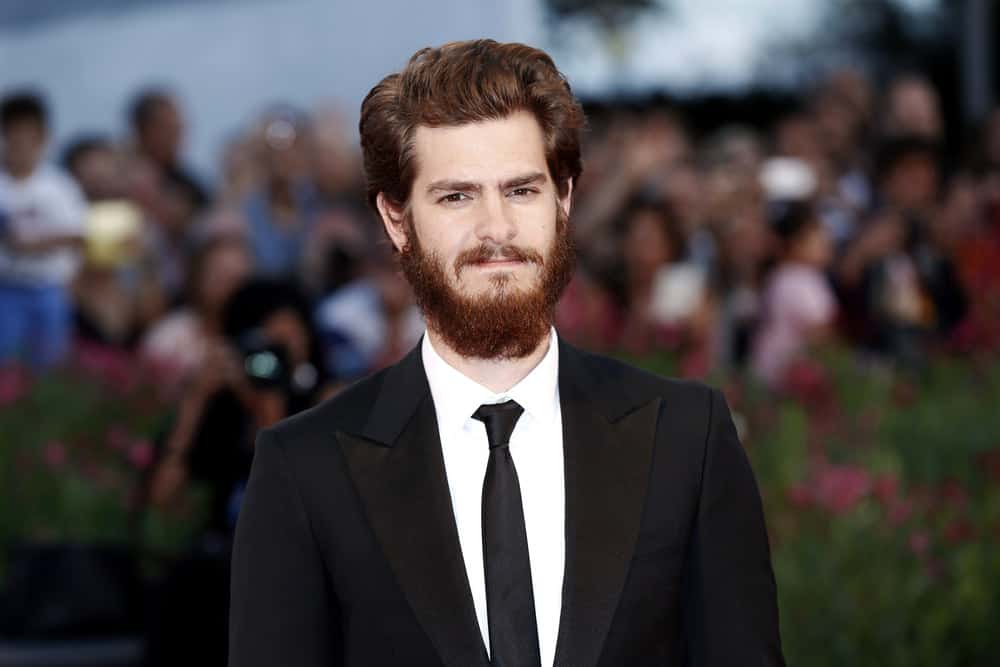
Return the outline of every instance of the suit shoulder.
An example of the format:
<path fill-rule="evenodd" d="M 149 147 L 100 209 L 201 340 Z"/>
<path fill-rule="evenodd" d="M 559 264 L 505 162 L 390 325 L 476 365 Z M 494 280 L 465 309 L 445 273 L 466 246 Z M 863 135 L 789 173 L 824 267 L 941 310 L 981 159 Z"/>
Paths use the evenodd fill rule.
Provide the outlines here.
<path fill-rule="evenodd" d="M 615 358 L 578 350 L 594 376 L 603 379 L 603 383 L 632 395 L 638 400 L 659 396 L 669 402 L 680 400 L 687 401 L 708 401 L 714 389 L 706 383 L 694 380 L 663 376 Z"/>
<path fill-rule="evenodd" d="M 295 443 L 308 441 L 318 436 L 327 438 L 338 430 L 358 432 L 363 428 L 368 418 L 369 412 L 384 382 L 387 369 L 383 369 L 354 383 L 316 405 L 308 409 L 284 419 L 269 429 L 280 443 Z"/>

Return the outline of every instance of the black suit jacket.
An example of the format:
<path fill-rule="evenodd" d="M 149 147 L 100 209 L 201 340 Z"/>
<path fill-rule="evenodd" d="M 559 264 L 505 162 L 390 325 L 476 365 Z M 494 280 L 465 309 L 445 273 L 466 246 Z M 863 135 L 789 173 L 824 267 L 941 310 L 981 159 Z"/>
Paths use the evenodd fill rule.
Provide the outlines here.
<path fill-rule="evenodd" d="M 234 667 L 315 667 L 335 665 L 443 665 L 465 667 L 489 665 L 478 626 L 454 520 L 434 408 L 418 346 L 401 362 L 352 386 L 336 397 L 261 433 L 237 529 L 233 558 L 229 664 Z M 660 378 L 612 360 L 583 352 L 559 341 L 559 381 L 564 438 L 566 510 L 566 560 L 555 664 L 561 667 L 640 665 L 782 666 L 775 587 L 761 503 L 755 481 L 721 393 L 700 384 Z"/>

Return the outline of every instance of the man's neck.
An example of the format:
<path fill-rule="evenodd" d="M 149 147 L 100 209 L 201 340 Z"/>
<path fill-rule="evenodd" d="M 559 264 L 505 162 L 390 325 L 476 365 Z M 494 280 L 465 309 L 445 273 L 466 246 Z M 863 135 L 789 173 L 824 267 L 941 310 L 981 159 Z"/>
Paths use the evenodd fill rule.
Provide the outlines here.
<path fill-rule="evenodd" d="M 525 357 L 512 359 L 491 359 L 471 358 L 462 356 L 449 347 L 437 333 L 428 327 L 427 334 L 434 349 L 444 361 L 470 379 L 496 393 L 502 393 L 512 388 L 532 371 L 547 354 L 552 337 L 548 331 L 533 351 Z"/>

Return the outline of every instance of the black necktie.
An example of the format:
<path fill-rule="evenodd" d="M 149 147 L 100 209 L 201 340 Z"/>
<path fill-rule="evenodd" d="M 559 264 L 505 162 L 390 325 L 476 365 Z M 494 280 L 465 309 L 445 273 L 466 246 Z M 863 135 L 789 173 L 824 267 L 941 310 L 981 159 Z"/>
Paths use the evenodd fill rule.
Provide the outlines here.
<path fill-rule="evenodd" d="M 482 504 L 483 546 L 491 664 L 498 667 L 540 666 L 540 656 L 527 539 L 518 478 L 508 445 L 511 434 L 524 409 L 516 402 L 509 400 L 503 403 L 481 406 L 472 417 L 484 423 L 489 441 L 490 453 L 483 487 Z"/>

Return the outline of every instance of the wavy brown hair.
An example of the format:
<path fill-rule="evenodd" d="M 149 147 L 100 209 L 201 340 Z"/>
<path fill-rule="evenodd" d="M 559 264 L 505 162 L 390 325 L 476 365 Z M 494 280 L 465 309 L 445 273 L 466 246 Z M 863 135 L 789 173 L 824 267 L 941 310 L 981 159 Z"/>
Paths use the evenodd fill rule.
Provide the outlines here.
<path fill-rule="evenodd" d="M 406 206 L 415 176 L 413 141 L 416 126 L 438 127 L 505 118 L 518 110 L 531 112 L 542 127 L 548 168 L 560 195 L 565 197 L 570 179 L 576 180 L 582 171 L 579 134 L 585 123 L 584 114 L 568 83 L 545 52 L 527 45 L 483 39 L 448 43 L 436 48 L 424 48 L 415 53 L 401 72 L 387 75 L 369 93 L 362 104 L 359 123 L 368 201 L 374 209 L 380 191 L 392 204 Z"/>

